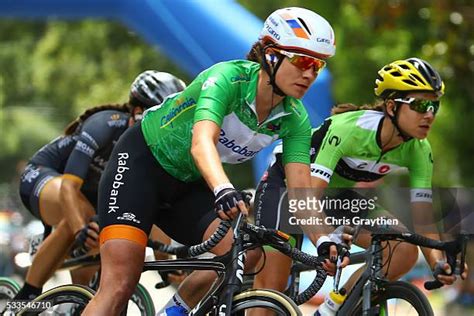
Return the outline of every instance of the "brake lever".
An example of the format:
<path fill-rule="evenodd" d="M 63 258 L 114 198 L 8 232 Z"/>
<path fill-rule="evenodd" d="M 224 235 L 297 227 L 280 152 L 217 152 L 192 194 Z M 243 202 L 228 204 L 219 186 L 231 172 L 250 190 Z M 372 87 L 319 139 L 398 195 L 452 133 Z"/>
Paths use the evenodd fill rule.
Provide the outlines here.
<path fill-rule="evenodd" d="M 342 261 L 340 256 L 339 255 L 337 260 L 336 267 L 336 272 L 334 276 L 333 283 L 333 290 L 335 293 L 339 293 L 339 285 L 342 272 L 342 268 L 341 265 Z"/>
<path fill-rule="evenodd" d="M 342 245 L 340 252 L 340 253 L 337 258 L 336 265 L 336 272 L 333 281 L 333 289 L 335 293 L 339 293 L 339 286 L 340 280 L 342 273 L 342 269 L 341 264 L 342 266 L 342 261 L 348 251 L 348 248 L 343 246 Z"/>
<path fill-rule="evenodd" d="M 451 275 L 459 275 L 461 276 L 464 271 L 465 263 L 465 259 L 467 248 L 467 243 L 469 239 L 467 235 L 461 235 L 459 238 L 458 244 L 452 252 L 445 250 L 447 259 L 446 261 L 450 266 L 452 271 Z M 431 281 L 427 281 L 424 285 L 425 289 L 430 290 L 436 289 L 442 287 L 444 284 L 439 281 L 436 277 L 439 274 L 444 274 L 444 270 L 437 266 L 433 272 L 435 280 Z M 457 260 L 457 255 L 461 253 L 460 260 Z"/>
<path fill-rule="evenodd" d="M 242 227 L 241 226 L 241 223 L 244 217 L 244 214 L 241 212 L 239 212 L 237 217 L 232 223 L 232 227 L 234 231 L 234 237 L 237 237 L 238 228 Z"/>
<path fill-rule="evenodd" d="M 460 238 L 461 239 L 460 244 L 461 242 L 461 249 L 460 262 L 459 275 L 461 275 L 464 273 L 465 267 L 465 259 L 467 251 L 467 246 L 469 239 L 469 238 L 466 234 L 462 234 Z"/>

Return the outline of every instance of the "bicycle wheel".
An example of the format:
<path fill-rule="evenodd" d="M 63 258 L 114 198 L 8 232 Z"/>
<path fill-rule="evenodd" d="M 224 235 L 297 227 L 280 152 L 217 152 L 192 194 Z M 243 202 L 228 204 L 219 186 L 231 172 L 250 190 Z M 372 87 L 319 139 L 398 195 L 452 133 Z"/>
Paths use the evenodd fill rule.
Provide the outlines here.
<path fill-rule="evenodd" d="M 127 314 L 130 315 L 153 316 L 155 316 L 155 310 L 153 301 L 149 293 L 143 285 L 138 284 L 136 289 L 129 300 L 134 304 L 129 303 L 127 309 Z"/>
<path fill-rule="evenodd" d="M 11 300 L 19 291 L 20 287 L 17 282 L 12 279 L 5 277 L 0 277 L 0 315 L 3 315 L 2 314 L 5 309 L 7 301 Z"/>
<path fill-rule="evenodd" d="M 287 296 L 277 291 L 265 289 L 254 289 L 245 291 L 234 296 L 231 313 L 233 315 L 245 315 L 247 311 L 256 308 L 260 308 L 273 311 L 276 315 L 283 316 L 293 316 L 302 315 L 296 304 Z"/>
<path fill-rule="evenodd" d="M 434 314 L 431 305 L 426 297 L 418 288 L 411 284 L 403 281 L 397 281 L 393 282 L 390 282 L 384 286 L 384 290 L 374 296 L 372 300 L 372 310 L 375 312 L 370 315 L 397 315 L 410 316 L 414 315 L 427 316 L 433 316 Z M 352 315 L 362 315 L 362 302 L 359 302 Z"/>
<path fill-rule="evenodd" d="M 95 294 L 95 291 L 85 286 L 79 285 L 62 285 L 44 292 L 31 302 L 36 302 L 34 311 L 30 311 L 26 309 L 21 310 L 18 315 L 80 315 L 85 307 Z"/>

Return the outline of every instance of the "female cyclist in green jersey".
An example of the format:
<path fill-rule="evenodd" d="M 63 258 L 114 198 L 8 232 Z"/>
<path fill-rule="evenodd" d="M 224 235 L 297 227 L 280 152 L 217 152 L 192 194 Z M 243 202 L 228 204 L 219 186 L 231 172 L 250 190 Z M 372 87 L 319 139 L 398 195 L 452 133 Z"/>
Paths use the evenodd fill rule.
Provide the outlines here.
<path fill-rule="evenodd" d="M 313 154 L 311 167 L 312 183 L 313 188 L 349 188 L 361 183 L 373 183 L 393 171 L 402 168 L 407 168 L 410 176 L 411 200 L 414 212 L 421 209 L 429 210 L 431 206 L 431 182 L 433 167 L 431 148 L 427 139 L 440 105 L 439 98 L 444 94 L 444 85 L 437 71 L 425 61 L 416 57 L 392 62 L 380 69 L 376 81 L 375 95 L 383 100 L 375 106 L 358 107 L 350 104 L 341 105 L 333 109 L 333 116 L 329 117 L 321 126 L 313 130 L 311 151 Z M 255 202 L 257 223 L 271 228 L 288 227 L 288 218 L 284 214 L 289 212 L 283 207 L 279 211 L 280 197 L 285 188 L 285 174 L 280 165 L 281 158 L 277 152 L 275 163 L 267 170 L 258 187 Z M 269 288 L 283 291 L 286 286 L 292 260 L 276 251 L 267 254 L 266 264 L 263 272 L 256 276 L 255 288 Z M 393 280 L 397 279 L 410 270 L 416 262 L 418 257 L 417 247 L 403 242 L 396 247 L 391 247 L 394 251 L 387 277 Z M 434 249 L 422 249 L 426 259 L 432 269 L 446 258 L 442 252 Z M 360 234 L 355 243 L 362 247 L 369 247 L 369 234 Z M 335 241 L 323 236 L 317 242 L 319 252 Z M 452 284 L 456 276 L 438 275 L 437 277 L 443 284 Z M 352 285 L 352 279 L 346 286 L 349 290 Z M 334 215 L 326 210 L 326 216 Z M 431 234 L 426 237 L 440 238 Z M 444 264 L 445 269 L 450 267 Z"/>
<path fill-rule="evenodd" d="M 248 213 L 240 192 L 233 187 L 221 163 L 240 163 L 251 159 L 262 149 L 278 139 L 283 141 L 283 158 L 289 187 L 310 187 L 309 154 L 311 129 L 307 113 L 300 100 L 314 81 L 328 58 L 335 54 L 334 32 L 326 20 L 312 11 L 299 8 L 288 8 L 275 11 L 266 21 L 259 40 L 252 48 L 248 60 L 238 60 L 219 63 L 202 72 L 183 92 L 168 99 L 162 104 L 147 111 L 141 124 L 123 135 L 115 148 L 101 183 L 99 197 L 100 232 L 102 272 L 99 291 L 83 313 L 87 315 L 115 315 L 121 311 L 136 286 L 142 269 L 146 240 L 150 227 L 154 223 L 173 239 L 184 244 L 196 244 L 209 237 L 222 219 L 233 218 L 239 212 Z M 162 313 L 184 313 L 196 304 L 205 293 L 215 276 L 212 272 L 195 271 L 182 283 L 178 295 L 173 297 L 174 304 Z M 230 249 L 232 238 L 230 233 L 213 251 L 220 256 Z M 250 266 L 259 257 L 248 253 L 247 262 Z"/>

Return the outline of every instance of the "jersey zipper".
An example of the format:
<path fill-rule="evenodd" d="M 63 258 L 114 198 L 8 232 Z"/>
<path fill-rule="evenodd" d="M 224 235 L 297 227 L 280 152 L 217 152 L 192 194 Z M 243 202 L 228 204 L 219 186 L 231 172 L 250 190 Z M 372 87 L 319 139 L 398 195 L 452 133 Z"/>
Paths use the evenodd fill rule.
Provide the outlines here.
<path fill-rule="evenodd" d="M 373 168 L 370 170 L 374 170 L 374 167 L 380 162 L 384 155 L 393 150 L 399 147 L 400 146 L 396 146 L 396 147 L 390 149 L 384 152 L 385 151 L 381 151 L 379 156 L 375 163 Z"/>

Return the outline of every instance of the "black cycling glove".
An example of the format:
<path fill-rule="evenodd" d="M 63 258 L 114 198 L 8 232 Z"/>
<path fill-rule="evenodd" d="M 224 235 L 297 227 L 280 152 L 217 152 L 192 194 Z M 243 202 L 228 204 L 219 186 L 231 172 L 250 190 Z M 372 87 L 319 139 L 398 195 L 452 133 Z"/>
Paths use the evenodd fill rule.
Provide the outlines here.
<path fill-rule="evenodd" d="M 229 220 L 230 218 L 229 213 L 231 209 L 238 206 L 238 202 L 243 200 L 243 196 L 240 192 L 233 188 L 225 188 L 217 192 L 215 202 L 215 210 L 220 218 L 223 220 Z M 223 217 L 219 211 L 223 211 L 225 213 L 225 217 Z"/>
<path fill-rule="evenodd" d="M 348 240 L 344 240 L 344 234 L 353 235 L 355 231 L 355 229 L 349 226 L 338 226 L 332 233 L 327 236 L 322 236 L 318 239 L 317 244 L 317 249 L 318 255 L 325 256 L 329 256 L 330 246 L 335 245 L 337 249 L 338 254 L 343 256 L 341 257 L 349 256 L 348 249 L 351 247 L 347 244 Z M 334 258 L 329 258 L 333 260 L 334 262 Z"/>
<path fill-rule="evenodd" d="M 70 254 L 72 258 L 74 258 L 82 256 L 86 254 L 89 250 L 85 243 L 88 237 L 94 240 L 97 240 L 89 234 L 89 230 L 94 231 L 98 234 L 100 233 L 94 229 L 90 224 L 93 222 L 98 222 L 98 216 L 96 215 L 90 219 L 89 223 L 86 223 L 83 228 L 76 233 L 76 235 L 74 243 Z"/>

